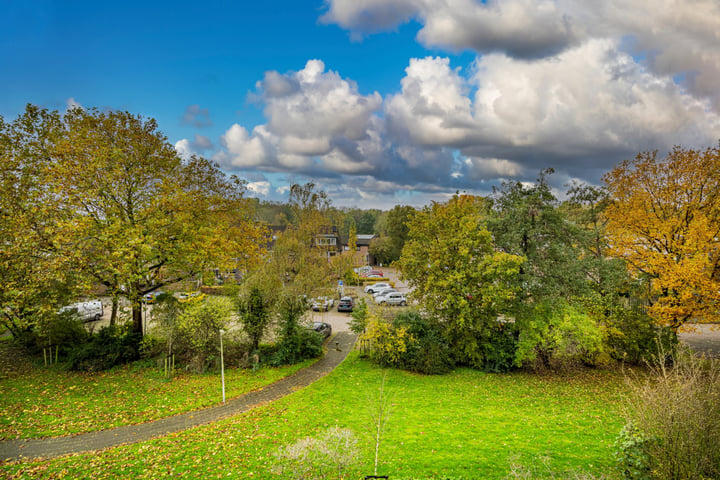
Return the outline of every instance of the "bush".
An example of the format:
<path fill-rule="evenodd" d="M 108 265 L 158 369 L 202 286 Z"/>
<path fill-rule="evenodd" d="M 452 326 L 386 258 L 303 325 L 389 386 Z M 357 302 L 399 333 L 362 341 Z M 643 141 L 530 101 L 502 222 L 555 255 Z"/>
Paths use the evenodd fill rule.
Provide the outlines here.
<path fill-rule="evenodd" d="M 115 366 L 131 362 L 139 358 L 139 346 L 142 338 L 141 334 L 132 332 L 128 327 L 112 325 L 103 328 L 96 334 L 91 337 L 89 342 L 75 347 L 70 351 L 67 368 L 71 370 L 92 372 L 106 370 Z"/>
<path fill-rule="evenodd" d="M 394 328 L 405 328 L 407 332 L 414 340 L 408 344 L 406 350 L 401 356 L 398 364 L 400 368 L 423 374 L 441 374 L 451 372 L 455 365 L 448 343 L 443 336 L 441 327 L 438 323 L 423 317 L 418 312 L 410 311 L 404 311 L 397 314 L 393 321 Z"/>
<path fill-rule="evenodd" d="M 479 340 L 482 357 L 482 370 L 486 372 L 497 373 L 503 373 L 512 370 L 515 366 L 515 359 L 518 346 L 519 333 L 517 324 L 513 322 L 499 322 L 488 326 L 483 332 Z"/>
<path fill-rule="evenodd" d="M 632 384 L 632 392 L 626 406 L 628 421 L 637 428 L 637 435 L 642 439 L 653 440 L 637 442 L 633 447 L 636 451 L 630 455 L 620 452 L 620 459 L 627 459 L 622 466 L 626 471 L 638 459 L 648 462 L 649 479 L 701 479 L 720 478 L 720 360 L 693 356 L 688 350 L 680 350 L 674 357 L 674 366 L 667 366 L 667 353 L 660 348 L 649 377 L 635 380 Z M 628 475 L 624 478 L 642 478 Z"/>
<path fill-rule="evenodd" d="M 549 368 L 566 367 L 578 362 L 587 365 L 596 365 L 603 356 L 606 336 L 605 329 L 581 307 L 559 301 L 552 303 L 548 301 L 536 305 L 526 314 L 518 317 L 519 338 L 515 361 L 516 365 Z"/>
<path fill-rule="evenodd" d="M 177 343 L 176 350 L 189 361 L 190 368 L 196 371 L 201 372 L 206 370 L 216 358 L 219 358 L 219 331 L 224 328 L 227 320 L 232 314 L 233 304 L 227 297 L 210 297 L 203 301 L 192 301 L 186 303 L 176 320 Z"/>
<path fill-rule="evenodd" d="M 368 307 L 366 302 L 364 298 L 362 298 L 357 302 L 356 302 L 351 315 L 352 318 L 349 323 L 349 326 L 352 332 L 358 334 L 364 333 L 367 327 L 368 311 Z"/>
<path fill-rule="evenodd" d="M 281 301 L 280 311 L 281 325 L 279 334 L 280 340 L 277 345 L 277 349 L 270 363 L 277 366 L 297 363 L 306 359 L 319 357 L 322 353 L 322 338 L 319 334 L 300 325 L 299 321 L 306 309 L 305 299 L 288 296 Z"/>
<path fill-rule="evenodd" d="M 326 430 L 318 437 L 306 437 L 293 444 L 282 447 L 275 455 L 277 459 L 275 470 L 285 478 L 298 479 L 308 479 L 312 478 L 325 479 L 337 478 L 343 479 L 347 470 L 359 462 L 360 451 L 357 445 L 357 440 L 352 430 L 333 427 Z"/>
<path fill-rule="evenodd" d="M 361 338 L 369 343 L 370 347 L 369 358 L 380 366 L 399 368 L 423 374 L 440 374 L 449 372 L 454 368 L 455 364 L 449 345 L 443 336 L 441 326 L 430 319 L 425 318 L 417 312 L 409 311 L 402 311 L 396 315 L 392 321 L 373 317 L 369 322 L 366 330 Z"/>
<path fill-rule="evenodd" d="M 608 325 L 608 334 L 607 343 L 611 357 L 628 363 L 637 365 L 649 363 L 658 350 L 657 341 L 662 342 L 662 350 L 670 352 L 674 351 L 678 343 L 677 336 L 670 328 L 658 326 L 654 320 L 647 315 L 642 306 L 627 308 L 618 306 L 611 308 L 605 308 L 603 314 Z"/>

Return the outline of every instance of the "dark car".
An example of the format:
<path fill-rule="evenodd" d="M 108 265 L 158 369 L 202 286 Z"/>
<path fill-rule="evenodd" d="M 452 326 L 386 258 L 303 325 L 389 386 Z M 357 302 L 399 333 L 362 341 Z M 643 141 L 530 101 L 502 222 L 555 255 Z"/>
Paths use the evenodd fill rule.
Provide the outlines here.
<path fill-rule="evenodd" d="M 354 303 L 352 298 L 348 296 L 344 296 L 346 297 L 342 297 L 338 303 L 337 310 L 339 312 L 351 312 L 353 311 Z"/>
<path fill-rule="evenodd" d="M 320 334 L 323 338 L 323 339 L 327 338 L 331 335 L 332 331 L 332 327 L 328 324 L 324 322 L 313 322 L 312 326 L 310 329 Z"/>

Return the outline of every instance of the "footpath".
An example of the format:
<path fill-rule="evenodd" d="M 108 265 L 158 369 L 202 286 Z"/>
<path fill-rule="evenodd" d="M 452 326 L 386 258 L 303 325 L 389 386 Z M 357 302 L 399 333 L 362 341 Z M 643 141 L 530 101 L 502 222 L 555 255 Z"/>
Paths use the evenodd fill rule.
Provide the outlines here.
<path fill-rule="evenodd" d="M 246 412 L 258 406 L 271 402 L 309 385 L 329 373 L 344 360 L 355 344 L 356 336 L 350 332 L 338 332 L 327 344 L 327 354 L 313 365 L 263 388 L 229 400 L 224 404 L 173 416 L 142 424 L 132 425 L 72 436 L 41 439 L 21 439 L 0 441 L 0 460 L 17 460 L 25 458 L 46 458 L 105 449 L 125 444 L 135 443 L 213 422 L 227 417 Z"/>

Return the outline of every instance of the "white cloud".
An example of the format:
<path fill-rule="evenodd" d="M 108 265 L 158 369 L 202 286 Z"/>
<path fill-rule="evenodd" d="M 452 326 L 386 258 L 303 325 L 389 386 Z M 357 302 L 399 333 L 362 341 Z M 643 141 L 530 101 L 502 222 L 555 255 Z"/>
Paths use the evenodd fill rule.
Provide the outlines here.
<path fill-rule="evenodd" d="M 77 108 L 84 109 L 83 105 L 76 101 L 74 97 L 70 97 L 65 101 L 66 107 L 66 111 L 68 111 Z"/>
<path fill-rule="evenodd" d="M 264 196 L 269 195 L 271 183 L 267 181 L 260 181 L 258 182 L 251 182 L 246 185 L 247 189 L 257 195 Z"/>
<path fill-rule="evenodd" d="M 418 40 L 427 46 L 445 48 L 455 51 L 470 49 L 480 53 L 503 52 L 515 58 L 532 58 L 549 57 L 590 39 L 612 39 L 624 42 L 623 48 L 630 54 L 644 56 L 644 65 L 658 76 L 681 77 L 682 84 L 695 95 L 710 98 L 716 111 L 720 111 L 720 90 L 716 87 L 720 73 L 720 3 L 715 0 L 658 0 L 650 4 L 645 0 L 616 0 L 598 1 L 576 0 L 489 0 L 482 2 L 475 0 L 326 0 L 328 10 L 320 19 L 327 23 L 335 23 L 357 34 L 388 30 L 414 18 L 423 26 L 418 33 Z"/>
<path fill-rule="evenodd" d="M 181 158 L 185 159 L 189 159 L 194 153 L 190 144 L 190 141 L 186 139 L 182 139 L 175 143 L 174 147 L 177 152 Z"/>

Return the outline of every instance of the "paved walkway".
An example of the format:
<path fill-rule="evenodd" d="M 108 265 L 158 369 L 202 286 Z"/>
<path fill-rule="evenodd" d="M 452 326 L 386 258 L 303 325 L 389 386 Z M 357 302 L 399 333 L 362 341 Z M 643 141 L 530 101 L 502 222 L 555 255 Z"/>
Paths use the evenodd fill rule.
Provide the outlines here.
<path fill-rule="evenodd" d="M 355 343 L 356 336 L 349 332 L 340 332 L 327 343 L 328 353 L 313 365 L 263 388 L 232 399 L 221 405 L 161 419 L 150 422 L 66 437 L 58 437 L 43 439 L 24 439 L 0 441 L 0 460 L 12 460 L 28 458 L 53 457 L 103 449 L 125 444 L 140 442 L 171 433 L 180 431 L 248 411 L 258 406 L 278 399 L 310 384 L 329 373 L 343 361 Z"/>

